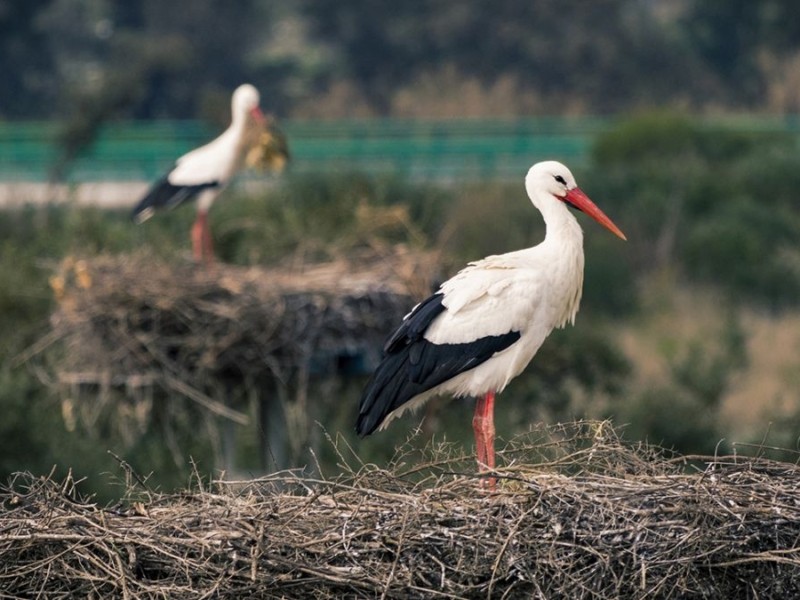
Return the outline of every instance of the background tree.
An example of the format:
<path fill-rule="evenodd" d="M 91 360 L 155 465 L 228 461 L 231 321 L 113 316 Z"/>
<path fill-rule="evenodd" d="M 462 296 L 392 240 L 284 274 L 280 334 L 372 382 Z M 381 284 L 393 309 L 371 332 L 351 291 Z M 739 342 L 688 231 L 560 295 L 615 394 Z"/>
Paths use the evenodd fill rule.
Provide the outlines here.
<path fill-rule="evenodd" d="M 749 108 L 782 112 L 800 108 L 800 18 L 791 0 L 712 2 L 673 0 L 528 1 L 420 0 L 389 4 L 367 0 L 302 0 L 296 3 L 277 3 L 264 0 L 179 2 L 88 0 L 5 1 L 0 6 L 0 61 L 8 84 L 0 94 L 0 116 L 7 118 L 67 117 L 95 101 L 110 108 L 109 117 L 144 118 L 217 118 L 231 88 L 246 80 L 257 85 L 277 113 L 333 117 L 351 114 L 406 115 L 616 113 L 642 107 L 667 106 L 708 110 Z M 128 92 L 116 94 L 124 102 L 104 101 L 122 71 L 129 71 L 128 78 L 136 82 Z"/>
<path fill-rule="evenodd" d="M 734 0 L 727 2 L 703 2 L 698 0 L 690 3 L 685 13 L 678 21 L 685 31 L 694 53 L 707 63 L 708 72 L 713 73 L 722 80 L 728 92 L 726 100 L 729 104 L 753 107 L 763 103 L 766 88 L 770 76 L 786 76 L 770 72 L 769 68 L 775 60 L 780 62 L 797 53 L 800 46 L 800 17 L 796 4 L 790 0 L 768 0 L 761 2 L 748 2 L 744 0 Z"/>
<path fill-rule="evenodd" d="M 367 0 L 307 0 L 302 7 L 314 35 L 337 49 L 327 84 L 336 78 L 350 77 L 381 113 L 389 110 L 392 92 L 426 72 L 434 72 L 449 64 L 465 77 L 474 76 L 487 85 L 507 74 L 519 81 L 521 90 L 535 93 L 540 100 L 539 110 L 614 112 L 623 106 L 651 105 L 674 93 L 676 83 L 689 96 L 698 97 L 703 89 L 703 78 L 691 77 L 697 66 L 687 48 L 669 27 L 658 23 L 645 3 L 629 0 L 606 0 L 590 3 L 569 0 L 565 2 L 498 0 L 491 3 L 421 0 L 385 5 Z"/>
<path fill-rule="evenodd" d="M 54 103 L 57 98 L 57 89 L 52 84 L 53 59 L 49 46 L 49 37 L 37 24 L 38 19 L 54 0 L 31 0 L 23 2 L 8 0 L 1 0 L 0 5 L 0 70 L 3 74 L 3 84 L 0 88 L 0 118 L 31 118 L 41 115 L 43 106 Z"/>

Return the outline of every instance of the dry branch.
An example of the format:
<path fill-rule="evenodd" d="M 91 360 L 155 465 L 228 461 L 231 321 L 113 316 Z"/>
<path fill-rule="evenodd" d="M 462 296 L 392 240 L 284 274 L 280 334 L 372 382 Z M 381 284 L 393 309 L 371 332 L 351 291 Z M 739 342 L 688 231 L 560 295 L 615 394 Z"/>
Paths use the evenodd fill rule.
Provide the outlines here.
<path fill-rule="evenodd" d="M 443 446 L 429 449 L 424 466 L 401 454 L 386 470 L 373 465 L 343 466 L 344 475 L 311 479 L 287 472 L 248 482 L 212 482 L 183 493 L 163 494 L 133 488 L 119 505 L 103 508 L 78 498 L 72 482 L 18 475 L 0 494 L 0 590 L 10 597 L 331 598 L 791 598 L 800 595 L 800 470 L 795 464 L 734 456 L 688 460 L 621 443 L 608 423 L 579 423 L 534 432 L 505 448 L 497 492 L 486 491 L 475 476 L 472 461 Z"/>

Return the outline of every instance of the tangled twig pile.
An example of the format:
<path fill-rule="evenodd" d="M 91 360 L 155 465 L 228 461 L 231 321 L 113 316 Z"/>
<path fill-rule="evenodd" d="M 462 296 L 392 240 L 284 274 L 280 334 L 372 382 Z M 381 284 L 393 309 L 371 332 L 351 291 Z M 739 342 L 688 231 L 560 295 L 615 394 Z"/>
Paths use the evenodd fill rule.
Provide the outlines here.
<path fill-rule="evenodd" d="M 351 251 L 346 257 L 321 264 L 296 263 L 283 268 L 238 267 L 222 265 L 210 272 L 190 264 L 169 265 L 146 255 L 123 256 L 64 261 L 50 281 L 59 303 L 50 334 L 28 354 L 41 356 L 48 347 L 46 367 L 39 369 L 61 391 L 62 411 L 69 427 L 80 425 L 91 431 L 111 431 L 130 443 L 155 422 L 160 423 L 169 444 L 171 423 L 193 423 L 205 417 L 217 424 L 220 417 L 244 426 L 251 418 L 252 398 L 284 405 L 277 413 L 286 415 L 296 440 L 304 440 L 312 421 L 305 397 L 310 377 L 334 377 L 348 359 L 375 361 L 391 328 L 429 288 L 436 262 L 434 255 L 398 246 Z M 289 413 L 305 417 L 302 423 L 291 422 Z"/>
<path fill-rule="evenodd" d="M 119 505 L 103 509 L 76 497 L 74 483 L 21 475 L 0 491 L 0 586 L 12 597 L 333 598 L 788 598 L 800 595 L 800 469 L 794 464 L 740 456 L 695 459 L 691 469 L 686 457 L 672 457 L 621 443 L 609 423 L 578 423 L 533 433 L 507 446 L 497 492 L 480 487 L 471 462 L 448 447 L 430 448 L 423 465 L 401 455 L 387 470 L 369 464 L 349 468 L 342 454 L 344 473 L 334 478 L 306 479 L 288 472 L 245 483 L 213 482 L 181 494 L 163 494 L 133 488 Z"/>

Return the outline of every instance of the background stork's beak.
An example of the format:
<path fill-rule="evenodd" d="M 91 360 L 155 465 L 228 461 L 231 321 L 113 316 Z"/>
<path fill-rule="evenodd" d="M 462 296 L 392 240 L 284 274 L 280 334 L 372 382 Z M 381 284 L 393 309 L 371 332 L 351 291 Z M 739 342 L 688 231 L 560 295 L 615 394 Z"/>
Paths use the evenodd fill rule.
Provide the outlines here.
<path fill-rule="evenodd" d="M 597 207 L 587 195 L 581 189 L 576 187 L 566 192 L 564 200 L 579 210 L 585 213 L 619 237 L 624 240 L 628 240 L 622 232 L 601 209 Z"/>
<path fill-rule="evenodd" d="M 257 107 L 252 108 L 250 112 L 251 115 L 257 123 L 265 123 L 266 118 L 258 105 Z"/>

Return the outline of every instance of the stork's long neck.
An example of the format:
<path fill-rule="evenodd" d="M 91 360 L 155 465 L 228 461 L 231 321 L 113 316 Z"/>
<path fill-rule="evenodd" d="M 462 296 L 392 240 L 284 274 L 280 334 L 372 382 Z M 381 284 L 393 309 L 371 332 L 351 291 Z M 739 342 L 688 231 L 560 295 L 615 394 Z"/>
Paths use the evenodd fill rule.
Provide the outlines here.
<path fill-rule="evenodd" d="M 248 113 L 234 109 L 232 112 L 232 119 L 231 123 L 223 135 L 228 138 L 229 142 L 234 149 L 233 154 L 233 168 L 238 168 L 241 164 L 248 146 Z"/>
<path fill-rule="evenodd" d="M 582 254 L 583 242 L 583 232 L 578 222 L 565 203 L 546 193 L 547 197 L 535 204 L 542 214 L 546 227 L 546 234 L 545 241 L 564 247 L 576 247 Z"/>
<path fill-rule="evenodd" d="M 549 195 L 534 203 L 541 212 L 545 221 L 546 231 L 545 241 L 541 244 L 549 256 L 549 272 L 551 276 L 551 284 L 561 300 L 564 312 L 558 316 L 556 326 L 563 327 L 568 322 L 573 323 L 579 307 L 582 291 L 584 267 L 583 232 L 578 222 L 565 203 Z"/>
<path fill-rule="evenodd" d="M 233 109 L 232 114 L 232 120 L 226 132 L 228 134 L 238 140 L 243 139 L 247 126 L 247 113 Z"/>

